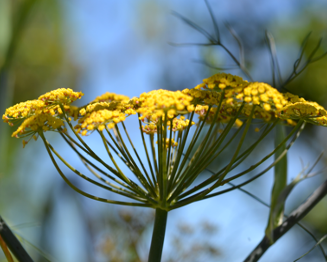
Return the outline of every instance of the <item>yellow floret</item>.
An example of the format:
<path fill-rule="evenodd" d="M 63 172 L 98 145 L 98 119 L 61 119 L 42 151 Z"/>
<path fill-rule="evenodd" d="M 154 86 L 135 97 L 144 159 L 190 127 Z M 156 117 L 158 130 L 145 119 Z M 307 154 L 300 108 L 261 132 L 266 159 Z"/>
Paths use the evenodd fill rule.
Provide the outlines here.
<path fill-rule="evenodd" d="M 266 111 L 270 111 L 271 109 L 271 108 L 270 104 L 264 104 L 263 106 Z"/>
<path fill-rule="evenodd" d="M 108 129 L 111 129 L 115 127 L 115 124 L 114 123 L 110 123 L 107 125 Z"/>

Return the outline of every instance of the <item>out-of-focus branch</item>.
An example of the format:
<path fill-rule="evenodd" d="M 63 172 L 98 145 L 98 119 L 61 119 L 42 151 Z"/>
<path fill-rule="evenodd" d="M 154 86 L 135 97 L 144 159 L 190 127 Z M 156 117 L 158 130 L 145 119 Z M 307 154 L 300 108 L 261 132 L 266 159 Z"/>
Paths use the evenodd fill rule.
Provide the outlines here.
<path fill-rule="evenodd" d="M 17 259 L 20 262 L 33 262 L 33 261 L 24 248 L 16 237 L 12 232 L 0 215 L 0 235 L 10 250 Z"/>
<path fill-rule="evenodd" d="M 273 242 L 275 242 L 281 237 L 299 221 L 327 194 L 327 179 L 323 184 L 316 189 L 308 199 L 289 215 L 289 217 L 278 227 L 273 230 L 272 234 L 273 238 Z M 273 243 L 269 239 L 266 235 L 262 240 L 244 261 L 245 262 L 254 262 L 259 260 L 259 259 Z"/>

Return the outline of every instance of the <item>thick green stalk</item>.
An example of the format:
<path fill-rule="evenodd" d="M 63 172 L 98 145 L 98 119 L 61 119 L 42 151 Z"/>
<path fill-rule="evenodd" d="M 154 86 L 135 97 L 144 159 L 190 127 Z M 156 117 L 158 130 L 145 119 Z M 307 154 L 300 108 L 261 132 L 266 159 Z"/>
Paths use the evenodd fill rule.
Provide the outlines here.
<path fill-rule="evenodd" d="M 279 198 L 281 193 L 287 185 L 287 154 L 275 165 L 274 169 L 274 184 L 271 197 L 271 204 L 269 218 L 267 227 L 265 232 L 266 236 L 270 239 L 273 244 L 274 241 L 271 235 L 274 229 L 282 224 L 283 220 L 284 208 L 284 203 L 278 203 L 283 200 Z M 286 135 L 285 127 L 281 125 L 276 125 L 275 144 L 275 148 L 285 139 Z M 275 160 L 279 157 L 285 149 L 286 145 L 285 144 L 275 152 Z"/>
<path fill-rule="evenodd" d="M 148 262 L 160 262 L 161 260 L 163 246 L 164 242 L 166 227 L 166 226 L 168 211 L 157 208 L 155 214 L 155 219 L 153 232 L 150 250 Z"/>

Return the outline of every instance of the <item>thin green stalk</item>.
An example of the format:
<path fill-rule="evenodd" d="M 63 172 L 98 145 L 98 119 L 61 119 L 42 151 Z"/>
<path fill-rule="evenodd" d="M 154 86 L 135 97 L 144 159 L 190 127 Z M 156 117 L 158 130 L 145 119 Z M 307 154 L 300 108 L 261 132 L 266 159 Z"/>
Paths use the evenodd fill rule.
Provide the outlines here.
<path fill-rule="evenodd" d="M 148 180 L 148 182 L 150 186 L 154 193 L 154 189 L 155 187 L 152 180 L 150 178 L 147 171 L 146 170 L 141 159 L 140 158 L 138 153 L 137 152 L 137 151 L 134 146 L 125 126 L 123 122 L 122 121 L 122 125 L 128 139 L 132 147 L 135 154 L 139 161 L 139 163 L 140 163 L 144 173 L 145 173 L 146 176 Z"/>
<path fill-rule="evenodd" d="M 63 113 L 63 115 L 67 123 L 71 130 L 77 138 L 81 143 L 87 150 L 88 151 L 87 153 L 93 156 L 97 159 L 98 158 L 97 156 L 91 149 L 83 140 L 78 134 L 73 127 L 70 121 L 65 112 L 65 110 L 62 104 L 59 104 L 60 107 Z"/>
<path fill-rule="evenodd" d="M 241 164 L 254 149 L 259 142 L 268 134 L 275 125 L 274 123 L 271 127 L 264 132 L 263 133 L 258 140 L 254 143 L 246 150 L 240 155 L 238 156 L 233 165 L 230 169 L 230 171 L 237 167 L 240 163 Z M 197 185 L 188 191 L 179 196 L 180 198 L 181 199 L 197 191 L 213 182 L 226 170 L 227 166 L 226 164 L 226 166 L 212 176 L 201 183 Z M 288 139 L 293 133 L 288 136 L 288 137 L 285 141 L 285 143 Z M 224 183 L 224 182 L 225 181 L 221 182 Z"/>
<path fill-rule="evenodd" d="M 65 136 L 65 135 L 70 139 L 72 138 L 66 134 L 60 133 L 60 134 L 63 138 L 68 144 L 75 152 L 80 158 L 85 165 L 86 165 L 86 163 L 91 166 L 104 175 L 120 185 L 133 191 L 133 188 L 129 185 L 122 182 L 116 178 L 108 174 L 93 163 L 84 156 L 78 151 L 74 145 L 76 141 L 73 140 L 69 141 Z M 82 149 L 85 149 L 81 147 L 79 147 Z M 79 146 L 78 143 L 77 145 Z"/>
<path fill-rule="evenodd" d="M 206 151 L 203 147 L 203 141 L 202 142 L 190 160 L 188 156 L 184 155 L 184 160 L 188 159 L 189 162 L 188 164 L 181 174 L 177 177 L 176 176 L 176 181 L 174 181 L 174 188 L 171 192 L 170 196 L 169 201 L 173 199 L 183 191 L 183 190 L 186 186 L 186 181 L 192 181 L 196 178 L 199 173 L 200 172 L 196 172 L 200 169 L 203 169 L 204 164 L 199 160 L 203 155 L 201 151 Z M 214 118 L 219 117 L 216 113 Z M 203 139 L 206 141 L 207 136 Z M 203 123 L 205 123 L 206 119 L 204 119 Z M 197 136 L 197 138 L 200 133 L 200 130 Z M 200 165 L 196 163 L 201 163 L 201 165 Z M 208 132 L 207 135 L 210 135 Z"/>
<path fill-rule="evenodd" d="M 162 175 L 161 173 L 162 180 L 162 184 L 163 194 L 162 203 L 164 206 L 166 205 L 167 197 L 168 178 L 167 171 L 167 146 L 166 142 L 167 136 L 167 113 L 165 113 L 165 119 L 160 121 L 161 123 L 161 133 L 160 131 L 161 137 L 161 141 L 160 139 L 161 147 L 161 156 L 159 160 L 159 164 L 161 165 L 161 169 Z"/>
<path fill-rule="evenodd" d="M 201 165 L 194 165 L 195 169 L 194 167 L 188 175 L 186 171 L 185 172 L 185 181 L 183 181 L 183 187 L 182 191 L 183 191 L 191 185 L 198 176 L 205 168 L 207 166 L 211 163 L 218 157 L 220 153 L 224 151 L 227 147 L 234 139 L 240 131 L 241 129 L 240 127 L 231 138 L 224 146 L 221 150 L 214 155 L 212 154 L 219 148 L 220 142 L 217 148 L 213 148 L 211 151 L 212 153 L 209 152 L 205 155 L 209 156 L 198 163 L 201 163 Z M 206 181 L 204 181 L 204 182 L 200 184 L 195 188 L 195 186 L 192 190 L 196 191 L 203 187 L 207 185 Z M 189 190 L 188 192 L 184 193 L 186 195 L 190 194 Z M 213 176 L 212 175 L 211 180 L 215 180 Z M 181 199 L 182 198 L 184 194 L 180 195 Z"/>
<path fill-rule="evenodd" d="M 128 159 L 120 152 L 121 150 L 118 146 L 117 149 L 112 145 L 108 139 L 106 139 L 106 141 L 109 146 L 115 153 L 125 164 L 126 166 L 132 170 L 133 170 L 133 167 L 132 167 L 130 162 L 128 162 Z M 107 133 L 111 134 L 110 133 L 110 131 L 109 133 L 107 127 L 106 129 Z M 117 146 L 116 143 L 115 145 Z"/>
<path fill-rule="evenodd" d="M 129 161 L 124 158 L 124 157 L 121 153 L 116 150 L 114 146 L 110 143 L 110 140 L 109 142 L 107 138 L 106 141 L 106 142 L 108 145 L 120 159 L 134 174 L 135 167 L 133 167 Z"/>
<path fill-rule="evenodd" d="M 132 180 L 125 176 L 123 172 L 121 171 L 113 157 L 106 143 L 105 142 L 106 140 L 102 132 L 100 130 L 99 133 L 102 139 L 107 152 L 111 160 L 115 166 L 118 172 L 119 172 L 123 179 L 129 182 L 130 182 L 134 183 L 132 184 L 135 189 L 139 194 L 143 196 L 149 201 L 155 204 L 157 204 L 157 202 L 150 197 L 149 198 L 149 193 L 144 190 L 144 189 L 140 187 L 134 182 Z"/>
<path fill-rule="evenodd" d="M 168 211 L 157 208 L 155 212 L 155 219 L 152 237 L 151 245 L 150 249 L 148 262 L 161 262 L 162 252 L 164 242 L 166 227 Z"/>
<path fill-rule="evenodd" d="M 235 138 L 242 129 L 244 122 L 241 127 L 237 128 L 237 129 L 232 136 L 224 145 L 220 150 L 221 151 L 216 152 L 219 148 L 220 145 L 223 141 L 227 135 L 227 132 L 226 134 L 219 144 L 212 148 L 212 150 L 206 154 L 207 158 L 206 156 L 203 160 L 207 161 L 205 165 L 207 166 L 219 156 L 230 144 Z M 228 125 L 225 129 L 227 129 L 229 134 L 230 129 L 231 131 L 232 125 L 229 129 Z"/>
<path fill-rule="evenodd" d="M 162 162 L 163 146 L 162 127 L 162 119 L 161 116 L 157 124 L 157 148 L 158 166 L 158 178 L 157 178 L 159 189 L 159 195 L 161 200 L 163 200 L 164 196 L 163 181 Z"/>
<path fill-rule="evenodd" d="M 171 143 L 172 135 L 173 123 L 173 119 L 171 119 L 170 122 L 169 138 L 169 143 L 167 157 L 168 155 L 167 160 L 167 162 L 166 169 L 168 173 L 170 162 L 171 146 L 172 147 Z M 169 183 L 168 186 L 169 188 Z"/>
<path fill-rule="evenodd" d="M 180 171 L 183 167 L 183 163 L 185 162 L 184 159 L 181 165 L 180 164 L 180 160 L 182 156 L 185 146 L 190 128 L 191 127 L 194 114 L 194 111 L 193 111 L 190 118 L 189 123 L 189 124 L 186 129 L 187 130 L 181 131 L 179 131 L 179 133 L 182 132 L 182 134 L 178 143 L 178 149 L 174 165 L 174 167 L 171 174 L 173 180 L 172 185 L 174 185 L 174 179 L 175 181 L 178 177 L 179 169 Z"/>
<path fill-rule="evenodd" d="M 117 150 L 121 153 L 118 153 L 107 139 L 106 138 L 107 143 L 114 151 L 117 155 L 119 157 L 120 157 L 125 164 L 133 173 L 136 168 L 135 167 L 126 154 L 124 150 L 121 145 L 120 141 L 118 140 L 117 141 L 115 140 L 110 132 L 106 126 L 106 131 L 109 136 L 111 140 L 117 148 Z M 118 135 L 117 137 L 115 133 L 116 140 L 117 139 L 118 139 Z"/>
<path fill-rule="evenodd" d="M 196 196 L 192 196 L 191 198 L 201 197 L 210 192 L 214 189 L 214 187 L 220 184 L 222 179 L 226 176 L 232 166 L 234 162 L 237 157 L 250 126 L 254 112 L 255 106 L 254 106 L 248 119 L 247 123 L 237 147 L 235 152 L 232 158 L 223 173 L 219 178 L 214 184 L 214 185 L 201 192 L 200 194 Z M 206 165 L 204 163 L 203 165 L 195 168 L 199 171 L 196 173 L 194 173 L 193 177 L 194 177 L 198 174 L 204 169 Z M 187 185 L 181 184 L 179 187 L 179 192 L 181 192 L 185 190 L 189 184 Z M 243 107 L 243 103 L 241 107 L 238 111 L 238 114 L 242 109 Z M 237 117 L 237 116 L 237 114 L 233 120 L 234 123 Z M 231 129 L 232 123 L 229 123 Z M 171 199 L 174 199 L 174 196 L 172 196 Z M 229 131 L 224 130 L 227 132 Z M 180 197 L 177 198 L 180 199 Z"/>
<path fill-rule="evenodd" d="M 69 180 L 63 173 L 56 162 L 53 156 L 44 136 L 43 131 L 40 131 L 39 134 L 43 141 L 47 151 L 55 167 L 60 175 L 69 186 L 74 190 L 84 196 L 91 199 L 102 202 L 114 204 L 122 205 L 135 206 L 146 207 L 150 207 L 153 205 L 142 203 L 127 202 L 119 201 L 115 201 L 103 198 L 98 197 L 87 193 L 81 190 L 72 184 Z"/>
<path fill-rule="evenodd" d="M 233 190 L 237 189 L 253 181 L 258 178 L 264 174 L 269 170 L 277 163 L 278 163 L 287 152 L 292 145 L 293 145 L 295 141 L 303 130 L 305 124 L 304 124 L 302 120 L 302 124 L 297 133 L 293 138 L 284 151 L 274 162 L 261 172 L 255 176 L 248 180 L 234 187 L 229 188 L 225 190 L 222 190 L 218 192 L 207 195 L 201 199 L 195 201 L 197 201 L 202 200 L 226 193 Z M 180 201 L 171 208 L 172 209 L 178 208 L 182 206 L 189 204 L 187 203 L 190 198 L 185 199 Z M 229 183 L 229 179 L 227 179 L 222 182 L 224 184 Z M 193 196 L 196 196 L 202 193 L 200 191 L 200 193 L 199 193 Z"/>
<path fill-rule="evenodd" d="M 175 157 L 173 158 L 174 160 L 174 164 L 173 169 L 170 173 L 170 176 L 168 188 L 169 192 L 173 191 L 172 190 L 172 188 L 175 184 L 175 182 L 178 178 L 179 177 L 175 174 L 177 173 L 176 171 L 178 167 L 178 163 L 176 167 L 176 158 L 178 155 L 179 150 L 179 145 L 176 150 L 174 151 Z M 203 121 L 201 125 L 198 125 L 195 131 L 189 146 L 187 152 L 186 152 L 184 157 L 188 158 L 192 150 L 193 149 L 204 125 L 205 121 Z M 205 119 L 206 119 L 209 113 L 209 111 L 211 107 L 209 107 L 208 111 L 206 114 Z M 180 146 L 181 141 L 179 141 L 178 142 L 178 146 L 179 144 Z M 180 136 L 178 136 L 179 140 L 180 140 Z M 188 123 L 191 124 L 191 121 Z M 182 166 L 183 164 L 183 163 L 181 164 Z M 184 162 L 184 158 L 183 161 Z"/>
<path fill-rule="evenodd" d="M 242 163 L 253 151 L 260 142 L 266 137 L 279 121 L 280 120 L 276 120 L 270 127 L 268 125 L 265 129 L 261 135 L 257 140 L 255 143 L 254 143 L 249 147 L 241 154 L 238 157 L 230 170 L 230 171 L 234 169 Z M 286 139 L 285 143 L 287 141 Z"/>
<path fill-rule="evenodd" d="M 115 129 L 119 138 L 120 143 L 122 144 L 123 148 L 128 156 L 130 160 L 133 164 L 135 168 L 134 172 L 133 172 L 137 178 L 146 189 L 154 196 L 155 196 L 155 192 L 154 190 L 143 175 L 135 162 L 133 158 L 130 154 L 128 149 L 123 140 L 120 132 L 119 129 L 118 124 L 117 126 L 116 124 Z"/>
<path fill-rule="evenodd" d="M 100 130 L 99 133 L 103 141 L 103 143 L 108 154 L 108 155 L 116 168 L 117 172 L 118 170 L 119 176 L 120 177 L 127 183 L 132 181 L 127 177 L 126 177 L 117 164 L 112 155 L 110 151 L 106 142 L 106 140 L 102 132 Z M 134 183 L 133 181 L 132 183 L 136 185 L 135 181 Z"/>
<path fill-rule="evenodd" d="M 148 165 L 150 169 L 153 181 L 154 184 L 156 184 L 157 180 L 156 182 L 156 177 L 155 177 L 151 161 L 150 160 L 150 159 L 146 143 L 144 136 L 144 131 L 143 133 L 142 127 L 141 120 L 139 120 L 139 126 L 142 139 L 143 145 L 145 150 L 148 163 Z M 139 113 L 138 116 L 139 117 L 140 117 Z"/>
<path fill-rule="evenodd" d="M 231 160 L 223 174 L 219 177 L 218 181 L 214 184 L 212 189 L 209 189 L 209 192 L 213 190 L 217 185 L 219 185 L 226 175 L 227 175 L 236 159 L 240 151 L 246 136 L 251 124 L 253 115 L 255 111 L 255 105 L 253 105 L 253 107 L 247 121 L 244 131 L 236 149 L 234 155 L 233 155 Z"/>
<path fill-rule="evenodd" d="M 105 180 L 111 187 L 107 186 L 104 185 L 93 180 L 81 173 L 70 165 L 67 161 L 65 161 L 57 151 L 53 148 L 51 144 L 49 144 L 46 140 L 46 142 L 48 146 L 51 150 L 61 161 L 63 163 L 72 171 L 79 176 L 85 180 L 97 186 L 105 189 L 118 194 L 143 202 L 145 202 L 145 199 L 140 198 L 137 194 L 136 196 L 133 192 L 128 191 L 125 189 L 117 186 Z M 115 188 L 110 188 L 113 187 Z"/>
<path fill-rule="evenodd" d="M 225 91 L 223 90 L 221 94 L 221 95 L 218 106 L 216 109 L 216 112 L 210 125 L 209 129 L 206 134 L 204 138 L 199 147 L 198 155 L 197 160 L 198 161 L 204 156 L 205 156 L 211 142 L 210 140 L 212 134 L 218 118 L 219 117 L 222 104 L 222 102 L 224 98 Z M 193 160 L 192 163 L 195 163 Z M 207 119 L 203 120 L 206 121 L 206 120 Z M 243 109 L 243 106 L 242 107 Z"/>
<path fill-rule="evenodd" d="M 221 182 L 226 175 L 227 175 L 239 152 L 245 139 L 245 137 L 249 129 L 252 119 L 253 114 L 254 114 L 255 107 L 254 105 L 248 118 L 247 123 L 237 147 L 234 154 L 231 159 L 230 162 L 224 172 L 213 185 L 209 187 L 201 192 L 188 198 L 185 203 L 190 203 L 201 199 L 208 194 L 213 190 L 220 185 L 221 185 Z"/>
<path fill-rule="evenodd" d="M 197 151 L 198 153 L 194 155 L 195 159 L 199 159 L 203 154 L 206 149 L 207 142 L 209 141 L 209 137 L 210 137 L 217 118 L 218 118 L 222 104 L 222 103 L 224 96 L 224 89 L 221 94 L 221 95 L 218 106 L 215 113 L 212 124 L 211 124 L 209 129 L 207 133 Z M 182 173 L 184 168 L 184 164 L 185 164 L 188 157 L 188 155 L 185 157 L 184 157 L 183 161 L 179 168 L 178 173 L 176 176 L 176 179 L 180 177 Z M 208 112 L 206 113 L 209 113 L 212 107 L 208 107 Z M 190 163 L 194 163 L 195 162 L 191 160 Z M 177 186 L 178 183 L 173 183 Z M 209 114 L 206 114 L 206 118 L 208 115 Z M 184 170 L 184 174 L 186 173 Z M 203 120 L 206 121 L 206 119 Z"/>
<path fill-rule="evenodd" d="M 235 168 L 242 163 L 254 149 L 259 142 L 267 135 L 268 135 L 271 130 L 277 123 L 277 120 L 271 127 L 266 129 L 255 143 L 253 143 L 250 147 L 237 157 L 232 167 L 231 167 L 229 171 L 233 170 Z M 204 181 L 198 185 L 197 185 L 188 191 L 179 196 L 180 200 L 181 199 L 197 191 L 213 182 L 226 170 L 227 166 L 226 164 L 226 166 L 209 178 Z M 247 169 L 245 173 L 249 172 L 262 163 L 265 162 L 262 160 L 255 165 L 251 166 L 252 169 Z M 293 133 L 292 131 L 287 138 L 284 142 L 285 142 L 290 138 Z M 222 183 L 223 184 L 225 183 L 225 179 Z M 273 155 L 273 151 L 270 156 Z M 241 175 L 244 175 L 243 171 Z"/>
<path fill-rule="evenodd" d="M 107 164 L 92 151 L 91 149 L 83 140 L 74 129 L 67 116 L 65 113 L 65 110 L 62 104 L 60 104 L 60 107 L 62 111 L 67 123 L 72 131 L 78 139 L 83 145 L 87 150 L 87 153 L 92 157 L 98 161 L 112 172 L 116 174 L 119 179 L 120 177 L 120 179 L 128 184 L 136 190 L 140 191 L 140 187 L 134 182 L 123 175 L 122 177 L 121 175 L 122 173 L 118 171 L 117 173 L 112 167 Z M 105 146 L 107 150 L 107 146 L 105 142 Z"/>
<path fill-rule="evenodd" d="M 107 180 L 100 175 L 92 169 L 86 161 L 82 158 L 81 159 L 81 160 L 87 169 L 96 177 L 103 182 L 109 185 L 111 185 L 116 188 L 120 188 L 118 187 Z M 126 188 L 129 189 L 134 190 L 132 189 L 127 186 Z"/>
<path fill-rule="evenodd" d="M 114 129 L 113 129 L 115 133 L 116 138 L 121 147 L 120 146 L 122 153 L 123 151 L 125 155 L 128 160 L 132 165 L 134 169 L 134 172 L 132 173 L 136 173 L 137 172 L 139 176 L 141 173 L 141 171 L 139 169 L 137 164 L 136 164 L 127 147 L 125 144 L 120 132 L 118 125 L 115 125 Z M 142 183 L 143 184 L 144 180 Z"/>
<path fill-rule="evenodd" d="M 206 141 L 205 143 L 205 139 L 201 144 L 201 145 L 198 149 L 199 153 L 195 154 L 190 161 L 190 163 L 188 168 L 184 170 L 184 176 L 189 176 L 189 167 L 192 167 L 191 169 L 192 174 L 196 174 L 196 175 L 202 171 L 198 171 L 204 166 L 206 166 L 210 163 L 207 162 L 209 158 L 208 159 L 208 155 L 212 156 L 218 149 L 231 129 L 242 110 L 244 105 L 242 104 L 240 108 L 238 110 L 235 116 L 229 122 L 222 133 L 219 137 L 218 140 L 213 142 L 211 146 L 207 147 L 205 147 Z M 215 124 L 218 113 L 214 118 L 212 123 L 210 127 L 211 130 Z M 209 139 L 209 137 L 210 133 L 207 133 L 207 139 Z"/>
<path fill-rule="evenodd" d="M 190 160 L 190 166 L 192 166 L 191 170 L 190 172 L 187 168 L 184 172 L 185 181 L 183 181 L 183 185 L 186 189 L 196 178 L 205 168 L 207 166 L 216 159 L 219 155 L 228 145 L 236 136 L 241 129 L 240 127 L 239 129 L 219 152 L 214 155 L 215 152 L 217 151 L 227 135 L 233 126 L 239 114 L 243 108 L 243 106 L 241 106 L 236 115 L 228 124 L 219 138 L 216 142 L 215 144 L 214 144 L 206 150 L 205 154 L 200 155 L 198 159 L 194 161 Z M 185 184 L 186 180 L 189 181 Z"/>
<path fill-rule="evenodd" d="M 276 153 L 277 149 L 278 151 L 296 131 L 299 130 L 295 137 L 293 139 L 283 152 L 284 154 L 294 142 L 297 137 L 298 137 L 299 133 L 303 130 L 304 126 L 304 125 L 303 121 L 299 121 L 299 123 L 293 129 L 290 133 L 283 141 L 283 142 L 278 145 L 272 152 L 267 155 L 262 159 L 252 166 L 244 171 L 229 178 L 224 180 L 223 183 L 226 183 L 235 179 L 253 170 L 257 167 L 263 163 L 269 158 Z"/>
<path fill-rule="evenodd" d="M 156 178 L 157 176 L 157 183 L 158 181 L 158 176 L 159 172 L 158 167 L 156 155 L 156 152 L 154 142 L 154 135 L 152 134 L 150 134 L 150 141 L 152 156 L 152 160 L 154 164 L 155 168 Z"/>
<path fill-rule="evenodd" d="M 176 147 L 175 147 L 171 153 L 170 157 L 170 161 L 169 170 L 167 171 L 169 175 L 168 180 L 168 192 L 172 191 L 171 190 L 172 182 L 173 180 L 172 171 L 174 167 L 176 160 L 176 158 L 178 150 L 178 146 Z M 174 137 L 174 142 L 175 140 L 178 144 L 180 142 L 180 138 L 177 134 L 179 133 L 177 132 L 175 132 Z"/>

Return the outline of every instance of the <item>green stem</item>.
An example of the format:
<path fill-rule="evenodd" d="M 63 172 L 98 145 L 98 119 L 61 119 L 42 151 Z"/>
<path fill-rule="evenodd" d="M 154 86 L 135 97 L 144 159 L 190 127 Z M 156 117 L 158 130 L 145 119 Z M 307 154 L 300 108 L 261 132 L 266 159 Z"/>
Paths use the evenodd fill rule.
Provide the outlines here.
<path fill-rule="evenodd" d="M 168 211 L 164 210 L 158 208 L 156 209 L 154 226 L 152 238 L 148 262 L 160 262 L 161 260 L 163 246 L 165 234 L 167 218 Z"/>

